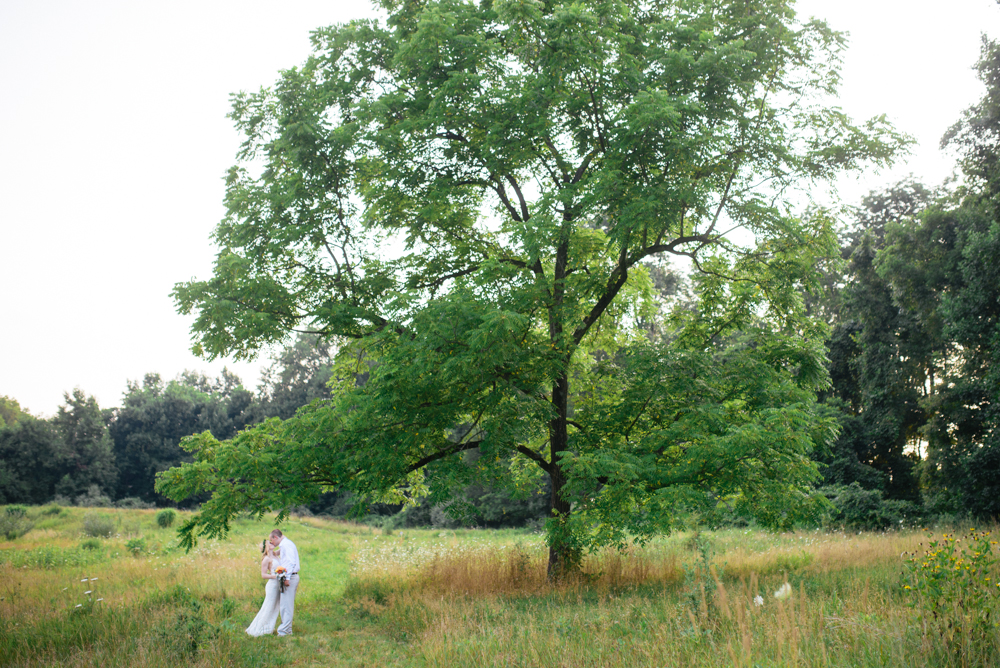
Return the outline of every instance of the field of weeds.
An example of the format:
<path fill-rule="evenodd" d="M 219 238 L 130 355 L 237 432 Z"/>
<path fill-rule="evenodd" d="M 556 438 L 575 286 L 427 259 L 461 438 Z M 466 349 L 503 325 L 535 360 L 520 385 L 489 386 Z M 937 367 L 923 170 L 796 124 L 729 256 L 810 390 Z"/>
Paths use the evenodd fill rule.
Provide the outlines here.
<path fill-rule="evenodd" d="M 292 638 L 248 638 L 243 631 L 256 613 L 264 594 L 258 568 L 260 542 L 272 528 L 272 523 L 238 520 L 226 541 L 204 541 L 189 554 L 175 548 L 174 528 L 159 527 L 153 510 L 28 508 L 33 529 L 0 547 L 0 665 L 7 666 L 283 666 L 889 666 L 1000 666 L 1000 637 L 996 628 L 997 564 L 979 554 L 976 567 L 953 593 L 946 580 L 925 577 L 930 543 L 946 533 L 924 531 L 858 535 L 815 531 L 777 534 L 747 529 L 677 534 L 623 551 L 589 555 L 578 578 L 551 584 L 545 577 L 546 548 L 541 534 L 520 531 L 406 530 L 386 535 L 366 527 L 312 518 L 295 518 L 281 527 L 301 549 L 302 574 Z M 952 552 L 936 557 L 943 564 L 961 562 L 961 531 L 949 539 Z M 108 533 L 98 538 L 86 534 L 99 520 Z M 974 600 L 962 594 L 972 588 L 980 594 Z"/>

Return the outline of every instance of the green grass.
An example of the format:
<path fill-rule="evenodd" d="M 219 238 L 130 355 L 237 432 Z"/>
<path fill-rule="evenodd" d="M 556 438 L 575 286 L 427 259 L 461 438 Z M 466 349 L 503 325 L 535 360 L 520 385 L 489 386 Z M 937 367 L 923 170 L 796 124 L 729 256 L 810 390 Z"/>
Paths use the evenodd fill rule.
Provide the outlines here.
<path fill-rule="evenodd" d="M 248 638 L 243 631 L 263 599 L 263 581 L 258 577 L 259 545 L 273 524 L 239 518 L 226 541 L 204 541 L 189 554 L 175 548 L 175 530 L 158 527 L 154 510 L 100 510 L 114 517 L 116 533 L 90 549 L 82 549 L 84 517 L 91 509 L 67 508 L 58 512 L 33 507 L 27 511 L 36 528 L 0 547 L 0 666 L 352 666 L 795 666 L 997 666 L 1000 646 L 996 634 L 972 645 L 948 649 L 933 633 L 925 636 L 901 584 L 902 552 L 916 550 L 923 537 L 919 532 L 870 535 L 812 532 L 776 534 L 744 529 L 665 537 L 623 555 L 608 552 L 588 557 L 582 578 L 553 585 L 545 580 L 545 547 L 540 535 L 521 531 L 395 531 L 389 536 L 362 526 L 296 517 L 281 527 L 298 544 L 303 568 L 293 638 Z M 787 581 L 794 591 L 789 599 L 777 600 L 773 593 Z M 147 550 L 133 556 L 125 543 L 142 538 Z"/>

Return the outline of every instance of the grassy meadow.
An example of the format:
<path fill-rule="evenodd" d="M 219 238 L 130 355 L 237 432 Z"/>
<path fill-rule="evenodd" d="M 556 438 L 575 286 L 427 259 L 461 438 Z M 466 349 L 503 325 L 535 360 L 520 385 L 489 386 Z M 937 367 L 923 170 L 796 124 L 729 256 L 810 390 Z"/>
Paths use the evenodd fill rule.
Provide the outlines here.
<path fill-rule="evenodd" d="M 176 529 L 157 526 L 156 511 L 39 507 L 27 509 L 34 528 L 0 547 L 0 665 L 5 666 L 379 666 L 575 666 L 1000 666 L 1000 638 L 992 616 L 973 634 L 964 601 L 949 600 L 921 619 L 905 554 L 926 550 L 930 534 L 921 531 L 858 535 L 815 531 L 777 534 L 748 529 L 676 534 L 621 553 L 611 551 L 589 556 L 580 578 L 552 585 L 545 580 L 545 547 L 541 535 L 524 531 L 398 530 L 387 535 L 367 527 L 299 516 L 281 526 L 299 547 L 303 566 L 292 638 L 248 638 L 244 632 L 263 600 L 263 581 L 259 577 L 259 545 L 273 524 L 243 518 L 225 541 L 203 541 L 189 554 L 174 547 Z M 977 606 L 995 605 L 992 587 L 1000 575 L 991 564 Z M 99 521 L 112 528 L 110 538 L 89 538 L 83 528 Z"/>

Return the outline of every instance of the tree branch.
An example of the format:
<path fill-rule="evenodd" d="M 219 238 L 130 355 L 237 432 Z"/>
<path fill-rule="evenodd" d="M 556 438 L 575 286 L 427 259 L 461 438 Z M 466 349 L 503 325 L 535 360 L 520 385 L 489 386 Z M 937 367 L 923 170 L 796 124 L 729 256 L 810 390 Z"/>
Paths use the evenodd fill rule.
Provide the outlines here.
<path fill-rule="evenodd" d="M 456 444 L 452 447 L 424 457 L 410 465 L 407 469 L 405 473 L 411 473 L 420 469 L 432 462 L 439 460 L 460 452 L 478 448 L 482 441 L 476 441 Z"/>
<path fill-rule="evenodd" d="M 510 175 L 506 175 L 505 177 L 514 190 L 519 200 L 523 221 L 526 221 L 530 219 L 530 215 L 528 210 L 527 205 L 520 188 L 514 179 Z"/>
<path fill-rule="evenodd" d="M 510 201 L 501 181 L 495 179 L 496 185 L 492 188 L 496 193 L 515 221 L 520 222 L 524 222 L 519 214 Z"/>
<path fill-rule="evenodd" d="M 595 150 L 587 154 L 574 175 L 570 183 L 574 184 L 578 183 L 585 173 L 597 151 Z"/>
<path fill-rule="evenodd" d="M 546 472 L 551 474 L 551 464 L 538 453 L 523 445 L 516 446 L 516 450 L 536 463 Z"/>

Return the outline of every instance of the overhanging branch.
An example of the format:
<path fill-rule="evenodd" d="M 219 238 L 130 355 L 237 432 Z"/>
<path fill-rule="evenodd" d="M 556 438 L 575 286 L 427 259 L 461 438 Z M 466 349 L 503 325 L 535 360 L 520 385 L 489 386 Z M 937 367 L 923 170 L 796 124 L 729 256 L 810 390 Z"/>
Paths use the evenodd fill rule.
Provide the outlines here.
<path fill-rule="evenodd" d="M 474 441 L 456 444 L 452 447 L 426 456 L 415 462 L 407 467 L 406 473 L 411 473 L 418 470 L 431 463 L 461 452 L 478 448 L 482 441 Z"/>

